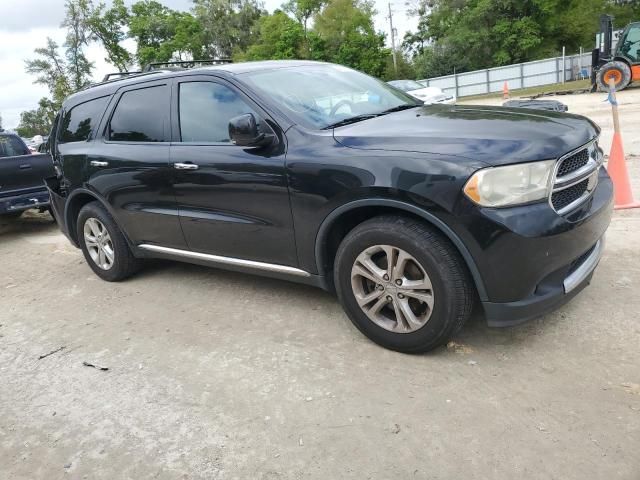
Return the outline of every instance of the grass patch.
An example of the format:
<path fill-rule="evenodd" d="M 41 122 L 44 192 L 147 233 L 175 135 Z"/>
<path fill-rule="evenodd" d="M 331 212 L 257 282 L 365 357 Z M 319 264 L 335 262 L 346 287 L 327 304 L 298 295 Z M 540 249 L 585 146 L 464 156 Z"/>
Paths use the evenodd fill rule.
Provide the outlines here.
<path fill-rule="evenodd" d="M 561 91 L 586 89 L 591 87 L 590 80 L 585 80 L 572 81 L 562 84 L 562 83 L 519 89 L 510 89 L 510 96 L 512 99 L 518 97 L 527 97 L 537 95 L 543 93 L 555 93 Z M 496 92 L 489 94 L 479 95 L 459 97 L 459 100 L 462 101 L 497 98 L 502 98 L 502 92 Z"/>

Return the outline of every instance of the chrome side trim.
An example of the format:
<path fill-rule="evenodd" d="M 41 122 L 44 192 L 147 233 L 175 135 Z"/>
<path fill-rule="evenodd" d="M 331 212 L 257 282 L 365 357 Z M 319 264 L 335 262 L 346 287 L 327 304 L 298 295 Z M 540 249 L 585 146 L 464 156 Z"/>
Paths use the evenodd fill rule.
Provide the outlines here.
<path fill-rule="evenodd" d="M 286 274 L 305 277 L 309 277 L 310 273 L 293 267 L 235 258 L 214 255 L 184 250 L 172 248 L 149 244 L 142 244 L 137 246 L 142 249 L 176 257 L 195 259 L 205 261 L 214 264 L 235 266 Z"/>
<path fill-rule="evenodd" d="M 569 293 L 573 290 L 589 276 L 594 270 L 598 264 L 603 253 L 604 247 L 604 236 L 596 244 L 592 252 L 576 270 L 566 277 L 563 283 L 565 294 Z"/>

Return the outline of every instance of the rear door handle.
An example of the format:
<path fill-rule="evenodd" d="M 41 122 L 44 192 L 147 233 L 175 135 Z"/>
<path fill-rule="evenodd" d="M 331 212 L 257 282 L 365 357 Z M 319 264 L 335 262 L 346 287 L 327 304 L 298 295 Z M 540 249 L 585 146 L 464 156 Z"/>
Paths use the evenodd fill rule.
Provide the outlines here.
<path fill-rule="evenodd" d="M 91 161 L 90 164 L 91 166 L 98 167 L 106 167 L 110 164 L 108 162 L 102 161 Z"/>
<path fill-rule="evenodd" d="M 31 169 L 32 167 L 32 165 L 30 164 L 21 164 L 23 165 L 19 165 L 19 169 L 23 169 L 21 170 L 27 169 Z"/>
<path fill-rule="evenodd" d="M 196 170 L 200 167 L 196 164 L 190 163 L 175 163 L 173 164 L 175 169 L 188 170 Z"/>

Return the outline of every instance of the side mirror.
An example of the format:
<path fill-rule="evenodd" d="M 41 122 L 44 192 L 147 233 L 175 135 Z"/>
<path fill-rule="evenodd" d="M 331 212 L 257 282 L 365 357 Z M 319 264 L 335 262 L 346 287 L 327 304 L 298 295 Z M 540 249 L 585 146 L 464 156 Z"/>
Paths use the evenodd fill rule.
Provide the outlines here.
<path fill-rule="evenodd" d="M 229 130 L 229 137 L 234 145 L 248 147 L 266 146 L 273 142 L 273 136 L 258 132 L 258 130 L 255 117 L 250 113 L 233 117 L 229 122 L 228 128 Z"/>

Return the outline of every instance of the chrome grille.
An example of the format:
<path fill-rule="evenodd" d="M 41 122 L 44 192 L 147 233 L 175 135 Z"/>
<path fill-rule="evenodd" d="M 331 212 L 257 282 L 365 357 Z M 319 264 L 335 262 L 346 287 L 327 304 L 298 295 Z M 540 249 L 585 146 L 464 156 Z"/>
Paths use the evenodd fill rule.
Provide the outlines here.
<path fill-rule="evenodd" d="M 577 153 L 563 160 L 560 165 L 558 169 L 557 176 L 564 176 L 583 167 L 588 163 L 589 159 L 589 152 L 586 147 Z"/>
<path fill-rule="evenodd" d="M 551 198 L 552 204 L 556 211 L 560 211 L 582 196 L 587 191 L 589 179 L 581 181 L 581 182 L 563 190 L 553 193 Z"/>
<path fill-rule="evenodd" d="M 577 208 L 590 198 L 591 194 L 597 185 L 598 173 L 603 161 L 602 151 L 597 144 L 597 138 L 589 143 L 569 153 L 561 158 L 556 165 L 553 186 L 549 200 L 550 204 L 558 214 L 563 215 L 568 213 Z"/>

